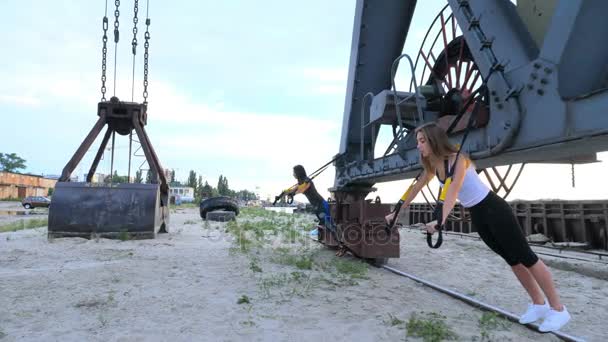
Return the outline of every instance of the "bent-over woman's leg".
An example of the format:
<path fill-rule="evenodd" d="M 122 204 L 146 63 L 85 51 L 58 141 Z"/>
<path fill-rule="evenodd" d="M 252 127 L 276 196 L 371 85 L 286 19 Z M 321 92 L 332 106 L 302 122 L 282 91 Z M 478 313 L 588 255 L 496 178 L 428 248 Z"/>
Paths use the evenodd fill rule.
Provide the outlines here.
<path fill-rule="evenodd" d="M 530 296 L 533 303 L 522 317 L 521 323 L 533 322 L 538 319 L 546 317 L 540 329 L 544 331 L 555 331 L 569 321 L 570 317 L 561 302 L 553 281 L 550 271 L 531 249 L 516 218 L 507 202 L 492 192 L 483 202 L 484 210 L 480 215 L 480 210 L 477 210 L 477 216 L 485 216 L 484 228 L 488 230 L 479 234 L 490 247 L 504 258 L 511 267 L 516 277 Z M 549 301 L 550 309 L 544 302 L 541 290 Z"/>

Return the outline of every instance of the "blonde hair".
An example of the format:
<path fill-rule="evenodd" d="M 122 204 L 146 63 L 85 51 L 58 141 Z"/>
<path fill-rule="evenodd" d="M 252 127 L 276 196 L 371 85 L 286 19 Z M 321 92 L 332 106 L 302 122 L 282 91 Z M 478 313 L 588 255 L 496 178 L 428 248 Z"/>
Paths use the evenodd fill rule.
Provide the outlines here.
<path fill-rule="evenodd" d="M 432 159 L 439 160 L 443 160 L 458 152 L 458 148 L 449 141 L 448 136 L 445 131 L 434 122 L 430 122 L 422 125 L 415 129 L 415 134 L 422 133 L 427 143 L 431 150 L 431 155 L 427 157 L 422 156 L 422 163 L 427 175 L 427 182 L 432 179 L 436 171 L 432 163 Z M 470 162 L 468 157 L 461 152 L 461 157 Z"/>

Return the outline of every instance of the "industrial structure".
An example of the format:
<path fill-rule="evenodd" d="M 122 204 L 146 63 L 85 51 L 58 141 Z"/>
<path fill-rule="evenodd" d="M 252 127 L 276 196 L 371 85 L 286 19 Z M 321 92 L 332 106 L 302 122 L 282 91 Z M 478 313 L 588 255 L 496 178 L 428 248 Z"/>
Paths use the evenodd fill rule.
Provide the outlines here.
<path fill-rule="evenodd" d="M 608 107 L 608 46 L 599 43 L 608 32 L 603 16 L 608 12 L 608 2 L 597 0 L 580 1 L 558 0 L 537 1 L 519 0 L 516 5 L 508 0 L 448 0 L 444 9 L 429 21 L 430 27 L 418 51 L 402 51 L 417 4 L 416 0 L 394 0 L 380 1 L 358 0 L 356 6 L 341 141 L 336 167 L 335 184 L 331 191 L 335 200 L 332 213 L 339 232 L 338 237 L 361 257 L 378 258 L 398 256 L 398 232 L 382 230 L 383 216 L 391 210 L 388 205 L 364 200 L 377 183 L 414 177 L 421 169 L 420 157 L 416 147 L 414 128 L 426 122 L 435 121 L 444 126 L 453 141 L 474 160 L 479 172 L 505 165 L 543 162 L 576 164 L 596 161 L 595 153 L 608 150 L 608 117 L 604 113 Z M 374 154 L 380 126 L 392 127 L 393 139 L 381 155 Z M 405 84 L 396 84 L 395 77 L 402 73 L 412 76 Z M 567 240 L 583 234 L 572 232 L 558 238 Z M 326 244 L 336 244 L 329 237 Z"/>

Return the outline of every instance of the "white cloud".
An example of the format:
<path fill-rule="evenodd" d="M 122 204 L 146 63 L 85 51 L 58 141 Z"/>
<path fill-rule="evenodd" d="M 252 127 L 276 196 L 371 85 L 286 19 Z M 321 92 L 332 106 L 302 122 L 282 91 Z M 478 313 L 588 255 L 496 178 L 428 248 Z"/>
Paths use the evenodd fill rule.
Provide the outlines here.
<path fill-rule="evenodd" d="M 348 67 L 338 68 L 324 68 L 308 67 L 301 70 L 302 76 L 306 79 L 322 82 L 333 82 L 346 84 L 348 73 Z"/>
<path fill-rule="evenodd" d="M 28 107 L 40 107 L 40 100 L 34 96 L 24 95 L 0 95 L 0 103 L 11 105 L 23 106 Z"/>
<path fill-rule="evenodd" d="M 291 72 L 292 77 L 299 79 L 299 87 L 303 87 L 307 92 L 318 95 L 330 95 L 343 97 L 345 93 L 348 75 L 348 67 L 333 68 L 307 67 L 306 68 L 296 69 Z"/>
<path fill-rule="evenodd" d="M 316 93 L 325 95 L 329 95 L 344 96 L 346 91 L 346 90 L 345 86 L 341 85 L 319 85 L 315 90 Z"/>
<path fill-rule="evenodd" d="M 92 73 L 83 73 L 71 71 L 53 72 L 34 70 L 32 72 L 26 73 L 14 71 L 10 73 L 0 73 L 2 79 L 12 80 L 10 85 L 0 86 L 0 92 L 7 94 L 28 94 L 26 95 L 0 95 L 0 102 L 16 104 L 17 105 L 31 107 L 39 107 L 43 104 L 59 101 L 69 101 L 69 106 L 74 107 L 74 105 L 90 107 L 91 102 L 97 101 L 101 96 L 100 88 L 102 83 L 94 84 L 92 81 L 98 78 Z"/>

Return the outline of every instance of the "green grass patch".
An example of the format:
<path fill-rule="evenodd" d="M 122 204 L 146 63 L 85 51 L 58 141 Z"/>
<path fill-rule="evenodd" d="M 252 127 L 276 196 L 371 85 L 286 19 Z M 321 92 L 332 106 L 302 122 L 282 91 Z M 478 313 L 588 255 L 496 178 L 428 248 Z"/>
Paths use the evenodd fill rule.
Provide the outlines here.
<path fill-rule="evenodd" d="M 281 213 L 263 209 L 265 208 L 255 207 L 245 207 L 240 210 L 239 216 L 251 218 L 257 217 L 266 218 L 276 218 L 280 217 L 285 218 L 292 216 L 292 214 Z"/>
<path fill-rule="evenodd" d="M 386 322 L 385 323 L 390 326 L 402 328 L 406 327 L 405 326 L 405 321 L 404 321 L 393 315 L 389 313 L 388 316 L 389 316 Z"/>
<path fill-rule="evenodd" d="M 272 261 L 281 264 L 285 265 L 294 266 L 299 269 L 304 270 L 311 270 L 314 263 L 313 260 L 313 256 L 309 254 L 294 255 L 294 254 L 281 253 L 279 255 L 272 257 Z"/>
<path fill-rule="evenodd" d="M 278 241 L 286 243 L 303 243 L 304 241 L 300 231 L 296 228 L 297 224 L 303 225 L 308 218 L 303 216 L 296 217 L 291 214 L 278 213 L 257 208 L 243 208 L 238 221 L 231 221 L 226 224 L 226 232 L 232 235 L 235 239 L 235 243 L 234 250 L 239 250 L 246 253 L 251 251 L 252 248 L 266 248 L 274 244 Z"/>
<path fill-rule="evenodd" d="M 29 229 L 43 227 L 48 225 L 48 218 L 41 219 L 30 219 L 26 220 L 24 219 L 7 224 L 0 226 L 0 232 L 5 232 L 16 231 L 25 229 Z"/>
<path fill-rule="evenodd" d="M 338 258 L 334 258 L 326 262 L 317 264 L 324 273 L 320 280 L 332 286 L 339 287 L 350 286 L 354 286 L 359 284 L 357 280 L 364 279 L 369 279 L 367 273 L 369 265 L 367 263 L 357 260 L 342 259 Z"/>
<path fill-rule="evenodd" d="M 23 199 L 21 198 L 16 198 L 10 197 L 8 198 L 4 198 L 0 199 L 0 201 L 4 201 L 19 202 Z"/>
<path fill-rule="evenodd" d="M 271 297 L 273 294 L 277 294 L 286 299 L 295 295 L 304 296 L 310 293 L 311 286 L 313 282 L 309 274 L 299 271 L 295 271 L 290 273 L 283 273 L 270 275 L 260 279 L 259 284 L 265 298 Z"/>
<path fill-rule="evenodd" d="M 299 231 L 294 228 L 290 227 L 285 229 L 284 228 L 283 241 L 285 242 L 295 244 L 293 243 L 299 242 L 302 237 L 302 236 Z"/>
<path fill-rule="evenodd" d="M 270 276 L 262 278 L 259 283 L 259 285 L 265 296 L 268 297 L 271 295 L 272 289 L 284 287 L 289 283 L 290 279 L 287 274 L 275 274 Z"/>
<path fill-rule="evenodd" d="M 257 264 L 257 260 L 252 260 L 250 263 L 250 270 L 255 273 L 259 273 L 263 272 L 262 268 Z"/>
<path fill-rule="evenodd" d="M 274 249 L 275 253 L 282 255 L 289 254 L 291 250 L 289 247 L 279 246 Z"/>
<path fill-rule="evenodd" d="M 250 327 L 254 327 L 256 326 L 255 322 L 251 320 L 246 320 L 248 321 L 244 321 L 240 322 L 241 325 Z"/>
<path fill-rule="evenodd" d="M 237 304 L 250 304 L 250 299 L 247 295 L 243 295 L 237 300 Z"/>
<path fill-rule="evenodd" d="M 366 277 L 369 265 L 368 264 L 358 260 L 350 260 L 338 259 L 334 259 L 334 263 L 337 273 L 348 276 L 352 278 L 367 279 Z"/>
<path fill-rule="evenodd" d="M 119 239 L 122 241 L 128 241 L 130 238 L 128 231 L 128 230 L 124 229 L 126 230 L 122 230 L 119 234 Z"/>
<path fill-rule="evenodd" d="M 495 340 L 491 336 L 491 332 L 495 330 L 505 330 L 510 323 L 495 313 L 493 312 L 484 312 L 482 316 L 479 321 L 479 325 L 481 333 L 481 337 L 482 341 L 486 341 Z"/>
<path fill-rule="evenodd" d="M 449 328 L 445 322 L 445 318 L 446 317 L 433 312 L 424 314 L 420 317 L 414 312 L 406 324 L 407 336 L 422 338 L 426 342 L 437 342 L 447 340 L 453 340 L 457 338 L 457 335 Z"/>
<path fill-rule="evenodd" d="M 234 245 L 231 249 L 231 251 L 238 251 L 244 253 L 246 253 L 250 251 L 254 243 L 254 241 L 248 238 L 247 234 L 238 223 L 237 221 L 229 221 L 226 227 L 226 231 L 231 234 L 234 238 Z"/>

